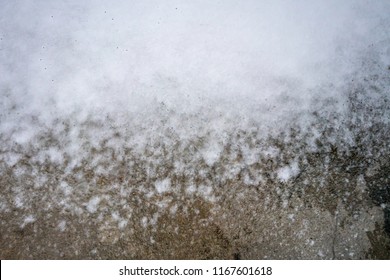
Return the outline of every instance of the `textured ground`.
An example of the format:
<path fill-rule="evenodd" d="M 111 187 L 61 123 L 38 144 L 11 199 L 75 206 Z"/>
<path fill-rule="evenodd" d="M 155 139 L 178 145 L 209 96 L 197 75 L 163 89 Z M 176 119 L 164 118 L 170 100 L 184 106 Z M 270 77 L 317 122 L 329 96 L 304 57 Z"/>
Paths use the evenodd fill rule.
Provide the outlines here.
<path fill-rule="evenodd" d="M 380 90 L 378 85 L 389 84 L 388 70 L 381 64 L 383 76 L 366 77 L 359 82 L 353 82 L 344 94 L 346 101 L 341 112 L 337 111 L 339 99 L 315 97 L 307 111 L 291 119 L 285 129 L 273 132 L 252 120 L 229 120 L 229 116 L 204 114 L 205 118 L 210 117 L 206 124 L 199 121 L 199 115 L 186 115 L 176 116 L 162 104 L 151 118 L 144 115 L 142 124 L 127 118 L 120 122 L 107 116 L 89 116 L 81 123 L 70 118 L 56 120 L 48 125 L 33 116 L 24 116 L 26 125 L 33 131 L 31 138 L 17 136 L 27 132 L 14 130 L 9 134 L 1 133 L 0 182 L 0 258 L 5 259 L 188 259 L 256 259 L 260 258 L 281 259 L 390 259 L 390 167 L 388 159 L 390 155 L 389 92 Z M 230 129 L 217 134 L 213 125 L 222 121 L 231 121 Z M 187 133 L 178 134 L 171 123 L 176 121 L 175 128 L 189 129 Z M 16 114 L 18 109 L 10 103 L 8 114 Z M 198 123 L 200 127 L 190 128 L 191 123 Z M 7 101 L 7 94 L 2 93 L 2 101 Z M 299 124 L 303 120 L 310 120 L 309 124 Z M 2 120 L 9 118 L 3 111 Z"/>
<path fill-rule="evenodd" d="M 388 1 L 308 1 L 173 1 L 98 1 L 0 0 L 0 259 L 390 259 L 390 5 Z"/>

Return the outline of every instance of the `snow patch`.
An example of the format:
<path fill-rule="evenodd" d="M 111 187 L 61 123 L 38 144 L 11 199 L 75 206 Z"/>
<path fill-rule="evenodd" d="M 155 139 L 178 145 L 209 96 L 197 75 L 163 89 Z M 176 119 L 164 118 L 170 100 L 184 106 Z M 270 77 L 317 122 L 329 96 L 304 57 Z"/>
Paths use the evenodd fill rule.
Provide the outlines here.
<path fill-rule="evenodd" d="M 147 217 L 143 217 L 140 222 L 141 222 L 141 226 L 144 228 L 146 228 L 148 224 L 148 220 Z"/>
<path fill-rule="evenodd" d="M 49 155 L 50 161 L 51 161 L 55 163 L 62 164 L 63 162 L 63 153 L 61 150 L 52 147 L 47 150 L 48 157 Z"/>
<path fill-rule="evenodd" d="M 22 208 L 24 205 L 24 200 L 22 196 L 21 195 L 17 195 L 14 199 L 14 203 L 17 209 L 18 208 Z"/>
<path fill-rule="evenodd" d="M 280 181 L 285 183 L 286 182 L 299 175 L 300 171 L 299 166 L 297 161 L 295 161 L 291 163 L 291 164 L 278 169 L 277 172 L 277 177 Z"/>
<path fill-rule="evenodd" d="M 196 186 L 192 184 L 191 184 L 187 186 L 186 191 L 188 194 L 193 194 L 196 190 Z"/>
<path fill-rule="evenodd" d="M 66 183 L 68 182 L 63 181 L 60 183 L 60 187 L 63 192 L 65 196 L 69 196 L 72 192 L 72 188 Z"/>
<path fill-rule="evenodd" d="M 95 213 L 97 211 L 99 203 L 100 203 L 101 200 L 102 199 L 96 196 L 89 200 L 89 202 L 88 202 L 86 207 L 88 211 L 88 212 L 93 213 Z"/>
<path fill-rule="evenodd" d="M 116 211 L 111 214 L 111 215 L 114 221 L 116 221 L 118 223 L 118 227 L 119 229 L 123 229 L 127 226 L 128 222 L 127 220 L 123 219 L 117 211 Z"/>
<path fill-rule="evenodd" d="M 4 198 L 0 198 L 0 212 L 8 212 L 9 210 L 7 206 L 8 206 L 7 202 L 4 200 L 2 199 Z"/>
<path fill-rule="evenodd" d="M 323 251 L 321 250 L 319 250 L 317 254 L 318 254 L 318 256 L 322 258 L 326 256 L 325 255 Z"/>
<path fill-rule="evenodd" d="M 66 228 L 66 222 L 67 221 L 63 220 L 59 222 L 57 226 L 58 229 L 62 232 L 64 232 Z"/>
<path fill-rule="evenodd" d="M 119 229 L 123 229 L 127 226 L 128 222 L 127 220 L 122 220 L 118 222 L 118 225 Z"/>
<path fill-rule="evenodd" d="M 172 206 L 169 210 L 169 211 L 171 215 L 175 215 L 178 209 L 178 207 L 176 204 Z"/>
<path fill-rule="evenodd" d="M 219 159 L 222 152 L 222 145 L 214 141 L 208 145 L 203 149 L 201 151 L 202 156 L 204 160 L 208 166 L 211 166 Z"/>
<path fill-rule="evenodd" d="M 21 228 L 23 228 L 27 225 L 36 221 L 36 220 L 35 216 L 31 215 L 27 215 L 29 216 L 26 216 L 21 226 Z"/>
<path fill-rule="evenodd" d="M 168 191 L 171 185 L 171 180 L 168 178 L 167 178 L 163 180 L 157 180 L 155 183 L 155 187 L 158 193 L 160 194 Z"/>
<path fill-rule="evenodd" d="M 206 198 L 210 197 L 210 196 L 212 193 L 212 188 L 211 186 L 201 185 L 200 187 L 199 185 L 198 191 L 202 196 Z"/>

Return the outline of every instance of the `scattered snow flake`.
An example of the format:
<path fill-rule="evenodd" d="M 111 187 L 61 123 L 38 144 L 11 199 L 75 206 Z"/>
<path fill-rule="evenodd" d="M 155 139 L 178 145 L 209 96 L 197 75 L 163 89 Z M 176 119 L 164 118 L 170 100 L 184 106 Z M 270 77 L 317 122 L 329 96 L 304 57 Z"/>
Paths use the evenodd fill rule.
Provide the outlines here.
<path fill-rule="evenodd" d="M 172 215 L 176 214 L 178 207 L 176 204 L 172 206 L 169 210 L 171 215 Z"/>
<path fill-rule="evenodd" d="M 202 197 L 208 198 L 212 193 L 212 187 L 210 186 L 202 185 L 198 187 L 198 192 L 202 195 L 204 196 Z"/>
<path fill-rule="evenodd" d="M 72 188 L 66 183 L 68 182 L 62 181 L 60 184 L 61 189 L 63 192 L 65 196 L 69 196 L 72 192 Z"/>
<path fill-rule="evenodd" d="M 63 220 L 59 222 L 57 226 L 60 231 L 63 232 L 65 231 L 66 227 L 66 222 L 67 221 Z"/>
<path fill-rule="evenodd" d="M 61 164 L 62 163 L 64 159 L 63 156 L 63 152 L 57 148 L 50 147 L 46 152 L 47 153 L 49 157 L 52 162 Z"/>
<path fill-rule="evenodd" d="M 97 211 L 99 203 L 100 203 L 101 199 L 100 197 L 96 196 L 92 198 L 91 198 L 87 204 L 86 209 L 87 207 L 88 212 L 93 213 L 95 213 Z"/>
<path fill-rule="evenodd" d="M 295 161 L 289 165 L 283 167 L 278 169 L 277 172 L 277 178 L 282 182 L 286 182 L 291 179 L 297 176 L 300 172 L 298 162 Z"/>
<path fill-rule="evenodd" d="M 155 186 L 158 193 L 160 193 L 160 194 L 168 191 L 171 185 L 171 180 L 168 178 L 167 178 L 163 180 L 158 180 L 155 182 Z"/>
<path fill-rule="evenodd" d="M 143 217 L 141 220 L 141 223 L 142 227 L 146 228 L 148 223 L 148 221 L 147 217 Z"/>
<path fill-rule="evenodd" d="M 290 220 L 294 222 L 295 220 L 294 216 L 295 218 L 295 214 L 289 214 L 288 217 Z"/>
<path fill-rule="evenodd" d="M 209 143 L 201 152 L 202 155 L 204 160 L 208 166 L 212 166 L 219 158 L 222 152 L 222 146 L 214 141 L 214 143 Z"/>
<path fill-rule="evenodd" d="M 36 219 L 33 215 L 29 215 L 25 217 L 23 222 L 21 226 L 21 228 L 23 228 L 28 224 L 32 223 L 36 221 Z"/>
<path fill-rule="evenodd" d="M 16 207 L 18 208 L 22 208 L 24 206 L 23 199 L 20 195 L 17 195 L 14 200 L 15 204 Z"/>
<path fill-rule="evenodd" d="M 8 203 L 4 200 L 1 198 L 0 199 L 0 211 L 3 212 L 8 212 L 9 210 L 7 206 L 8 206 Z"/>
<path fill-rule="evenodd" d="M 119 221 L 118 225 L 119 229 L 123 229 L 127 226 L 128 222 L 127 220 L 123 220 Z"/>
<path fill-rule="evenodd" d="M 118 212 L 116 211 L 111 214 L 112 217 L 115 221 L 119 221 L 120 220 L 120 216 Z"/>
<path fill-rule="evenodd" d="M 191 194 L 195 192 L 196 190 L 196 186 L 192 184 L 190 185 L 188 185 L 186 189 L 186 192 L 189 194 Z"/>

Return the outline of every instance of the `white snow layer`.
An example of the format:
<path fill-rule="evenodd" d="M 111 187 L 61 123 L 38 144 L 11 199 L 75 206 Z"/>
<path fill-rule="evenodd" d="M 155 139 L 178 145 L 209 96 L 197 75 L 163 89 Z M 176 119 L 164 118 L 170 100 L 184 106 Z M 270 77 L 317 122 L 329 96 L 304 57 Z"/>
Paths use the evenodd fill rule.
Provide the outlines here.
<path fill-rule="evenodd" d="M 159 1 L 114 1 L 109 4 L 105 1 L 6 1 L 2 0 L 0 15 L 0 86 L 2 97 L 1 111 L 16 110 L 12 117 L 5 117 L 1 124 L 1 131 L 14 130 L 13 137 L 16 143 L 23 144 L 33 141 L 37 127 L 29 126 L 24 117 L 30 115 L 38 116 L 37 123 L 41 121 L 45 123 L 73 114 L 84 120 L 89 115 L 101 115 L 117 113 L 145 113 L 153 119 L 153 111 L 162 104 L 167 111 L 181 113 L 198 113 L 201 107 L 210 113 L 196 117 L 198 121 L 216 130 L 222 130 L 238 119 L 253 117 L 272 126 L 283 124 L 276 118 L 305 107 L 305 99 L 311 94 L 307 89 L 330 83 L 336 86 L 345 81 L 345 74 L 354 72 L 360 66 L 358 56 L 369 46 L 388 38 L 389 1 L 374 1 L 368 4 L 365 0 L 347 1 L 326 0 L 274 1 L 172 1 L 163 4 Z M 205 150 L 205 159 L 208 164 L 214 163 L 220 153 L 219 146 L 214 144 Z M 54 160 L 60 162 L 62 154 L 52 148 L 47 154 Z M 198 123 L 184 133 L 192 134 Z M 180 131 L 180 120 L 174 128 Z M 225 115 L 231 115 L 230 121 Z"/>

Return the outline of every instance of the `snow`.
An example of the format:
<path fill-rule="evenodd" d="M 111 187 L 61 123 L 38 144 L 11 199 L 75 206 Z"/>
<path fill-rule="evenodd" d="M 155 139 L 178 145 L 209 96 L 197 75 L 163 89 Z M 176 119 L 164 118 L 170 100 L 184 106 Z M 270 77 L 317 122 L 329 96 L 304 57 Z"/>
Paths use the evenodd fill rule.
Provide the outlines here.
<path fill-rule="evenodd" d="M 211 123 L 206 114 L 203 122 L 215 131 L 230 125 L 229 119 L 217 117 L 220 113 L 243 119 L 260 113 L 259 108 L 280 105 L 271 115 L 261 112 L 264 120 L 272 119 L 275 113 L 289 112 L 288 107 L 282 106 L 275 96 L 287 92 L 288 97 L 303 99 L 308 96 L 304 89 L 331 80 L 335 81 L 344 74 L 355 70 L 353 59 L 367 43 L 383 38 L 383 34 L 369 33 L 386 16 L 387 6 L 379 2 L 371 4 L 369 10 L 361 0 L 338 3 L 332 1 L 285 3 L 276 0 L 271 3 L 249 2 L 244 5 L 236 5 L 232 3 L 185 2 L 180 10 L 174 10 L 171 5 L 161 8 L 156 0 L 141 4 L 122 2 L 110 7 L 103 3 L 77 3 L 81 9 L 73 9 L 73 1 L 47 4 L 40 2 L 22 9 L 24 1 L 6 5 L 2 10 L 2 64 L 12 64 L 16 71 L 4 71 L 3 87 L 12 84 L 19 85 L 12 94 L 12 100 L 23 107 L 24 113 L 38 114 L 44 123 L 48 123 L 59 115 L 66 116 L 75 112 L 82 120 L 91 113 L 136 112 L 149 112 L 154 106 L 154 101 L 165 104 L 167 111 L 186 112 L 198 112 L 201 107 L 206 108 L 213 117 Z M 26 125 L 13 136 L 17 142 L 23 144 L 30 142 L 36 133 L 35 128 Z M 220 148 L 212 143 L 205 151 L 205 161 L 211 165 L 219 157 Z M 59 9 L 63 12 L 48 20 L 48 16 L 56 13 Z M 28 48 L 18 47 L 28 39 Z M 156 25 L 157 18 L 165 23 Z M 50 152 L 54 158 L 60 157 L 54 152 Z M 29 14 L 36 14 L 33 20 Z M 104 13 L 106 9 L 110 15 Z"/>
<path fill-rule="evenodd" d="M 219 158 L 221 154 L 222 150 L 222 146 L 218 143 L 214 141 L 211 141 L 211 143 L 208 143 L 206 147 L 203 148 L 201 152 L 202 156 L 205 161 L 207 165 L 212 166 Z"/>
<path fill-rule="evenodd" d="M 169 191 L 171 184 L 170 178 L 166 178 L 163 180 L 157 180 L 155 183 L 155 187 L 158 193 L 161 194 L 165 192 Z"/>
<path fill-rule="evenodd" d="M 0 212 L 8 212 L 9 210 L 8 204 L 5 199 L 0 197 Z"/>
<path fill-rule="evenodd" d="M 148 218 L 147 217 L 143 217 L 141 220 L 141 225 L 144 229 L 145 228 L 148 226 Z"/>
<path fill-rule="evenodd" d="M 196 186 L 192 184 L 191 184 L 187 186 L 186 191 L 188 194 L 193 194 L 196 190 Z"/>
<path fill-rule="evenodd" d="M 64 232 L 66 228 L 66 222 L 67 221 L 63 220 L 59 222 L 57 226 L 58 229 L 62 232 Z"/>
<path fill-rule="evenodd" d="M 69 196 L 72 192 L 72 188 L 64 181 L 63 180 L 60 184 L 60 188 L 61 188 L 65 196 Z"/>
<path fill-rule="evenodd" d="M 176 204 L 172 206 L 172 208 L 171 206 L 169 210 L 171 215 L 175 215 L 177 211 L 178 207 Z"/>
<path fill-rule="evenodd" d="M 297 161 L 295 161 L 290 164 L 283 167 L 277 170 L 277 177 L 280 181 L 285 183 L 286 182 L 290 180 L 299 175 L 300 171 L 299 166 Z"/>
<path fill-rule="evenodd" d="M 35 222 L 36 221 L 36 217 L 35 216 L 30 214 L 31 215 L 26 216 L 24 219 L 22 225 L 21 223 L 21 228 L 23 228 L 27 225 Z"/>
<path fill-rule="evenodd" d="M 55 163 L 61 164 L 63 161 L 63 152 L 57 148 L 52 147 L 47 150 L 47 153 L 51 161 Z"/>
<path fill-rule="evenodd" d="M 318 256 L 322 258 L 326 256 L 325 255 L 323 251 L 321 250 L 318 251 Z"/>
<path fill-rule="evenodd" d="M 13 134 L 13 137 L 14 141 L 20 144 L 26 144 L 33 140 L 34 135 L 35 137 L 36 132 L 33 127 L 28 128 L 22 127 L 19 132 Z"/>
<path fill-rule="evenodd" d="M 128 222 L 128 220 L 122 218 L 118 212 L 116 211 L 114 211 L 111 215 L 114 221 L 116 221 L 118 224 L 118 228 L 122 230 L 127 226 Z"/>
<path fill-rule="evenodd" d="M 212 193 L 212 189 L 213 190 L 211 186 L 201 185 L 198 187 L 198 191 L 200 195 L 201 194 L 204 198 L 209 199 Z"/>
<path fill-rule="evenodd" d="M 295 220 L 295 214 L 288 214 L 289 221 L 290 219 L 293 223 Z"/>
<path fill-rule="evenodd" d="M 14 198 L 14 203 L 17 208 L 22 208 L 24 205 L 24 200 L 23 198 L 20 194 L 18 195 Z"/>
<path fill-rule="evenodd" d="M 118 223 L 118 227 L 119 229 L 123 229 L 127 226 L 128 222 L 129 221 L 124 220 L 120 220 Z"/>
<path fill-rule="evenodd" d="M 280 185 L 276 192 L 282 199 L 282 207 L 287 208 L 290 202 L 281 185 L 292 183 L 308 164 L 302 153 L 321 151 L 320 141 L 350 147 L 355 145 L 355 131 L 348 131 L 342 124 L 350 118 L 345 95 L 355 89 L 347 81 L 357 73 L 385 75 L 375 68 L 361 69 L 376 54 L 381 58 L 373 61 L 381 67 L 390 61 L 388 48 L 390 4 L 386 1 L 312 1 L 246 1 L 238 5 L 239 1 L 178 1 L 173 4 L 162 5 L 157 1 L 119 1 L 112 5 L 100 0 L 89 2 L 71 1 L 38 1 L 26 6 L 27 1 L 3 1 L 0 14 L 0 151 L 1 173 L 9 169 L 15 180 L 7 186 L 10 197 L 0 203 L 0 210 L 13 206 L 26 215 L 23 225 L 35 222 L 35 216 L 30 214 L 34 199 L 42 202 L 45 212 L 57 208 L 85 218 L 98 212 L 99 221 L 104 221 L 106 210 L 120 230 L 127 227 L 132 209 L 126 203 L 137 191 L 162 212 L 168 209 L 173 216 L 179 208 L 164 198 L 178 195 L 177 190 L 185 189 L 180 195 L 199 196 L 210 202 L 214 201 L 214 190 L 225 183 L 239 182 L 240 187 L 256 187 L 263 191 L 270 180 L 276 179 Z M 390 112 L 386 111 L 365 123 L 389 121 Z M 158 216 L 141 218 L 142 227 L 157 223 Z M 383 96 L 368 88 L 373 103 L 380 103 Z M 326 124 L 337 131 L 329 136 L 323 135 Z M 57 226 L 60 231 L 66 230 L 67 222 L 61 219 Z M 388 85 L 377 81 L 374 85 L 388 92 Z M 263 208 L 272 207 L 272 199 L 266 196 Z M 123 181 L 113 183 L 110 176 L 122 177 Z M 360 179 L 362 192 L 366 189 L 363 174 Z M 37 189 L 46 195 L 44 199 L 35 196 Z M 297 128 L 297 138 L 292 137 L 291 128 Z M 290 150 L 291 145 L 302 147 L 300 151 Z M 289 214 L 288 221 L 295 222 L 295 215 Z M 328 169 L 330 157 L 323 164 Z M 103 177 L 106 183 L 96 183 Z M 318 118 L 313 116 L 313 112 L 321 114 Z M 118 168 L 118 161 L 125 165 Z M 384 210 L 389 204 L 381 204 Z"/>
<path fill-rule="evenodd" d="M 95 213 L 97 211 L 99 204 L 101 200 L 101 198 L 97 196 L 96 196 L 92 198 L 91 198 L 87 204 L 86 207 L 89 213 Z"/>

